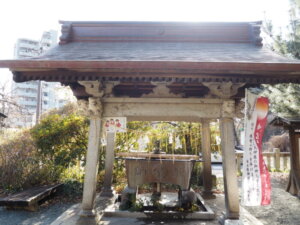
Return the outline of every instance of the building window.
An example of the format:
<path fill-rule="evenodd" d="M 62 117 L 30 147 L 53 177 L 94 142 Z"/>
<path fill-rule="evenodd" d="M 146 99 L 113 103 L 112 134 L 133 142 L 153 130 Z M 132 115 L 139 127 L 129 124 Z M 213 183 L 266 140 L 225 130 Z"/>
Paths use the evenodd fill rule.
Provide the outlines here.
<path fill-rule="evenodd" d="M 47 101 L 43 101 L 43 104 L 46 105 L 49 103 Z"/>

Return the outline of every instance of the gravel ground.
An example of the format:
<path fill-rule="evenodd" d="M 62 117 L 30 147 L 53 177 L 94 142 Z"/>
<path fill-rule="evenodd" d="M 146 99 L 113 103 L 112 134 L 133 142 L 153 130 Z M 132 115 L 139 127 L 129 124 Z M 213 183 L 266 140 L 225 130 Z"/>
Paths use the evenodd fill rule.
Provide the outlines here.
<path fill-rule="evenodd" d="M 292 195 L 285 191 L 287 184 L 288 178 L 288 174 L 272 173 L 272 187 L 271 204 L 267 206 L 253 207 L 245 207 L 250 213 L 258 219 L 264 224 L 269 225 L 296 225 L 300 224 L 300 200 L 296 197 Z"/>
<path fill-rule="evenodd" d="M 30 212 L 22 210 L 7 210 L 3 207 L 0 207 L 0 225 L 49 225 L 55 220 L 66 210 L 75 203 L 58 203 L 52 204 L 48 206 L 49 205 L 43 205 L 41 206 L 39 211 L 37 212 Z"/>
<path fill-rule="evenodd" d="M 288 174 L 272 173 L 272 202 L 270 206 L 250 207 L 243 207 L 264 224 L 269 225 L 295 225 L 300 224 L 300 200 L 286 192 L 285 189 L 287 182 Z M 38 212 L 16 211 L 9 211 L 2 207 L 0 207 L 0 225 L 49 225 L 59 217 L 59 216 L 75 203 L 62 203 L 57 201 L 53 201 L 57 203 L 46 204 L 42 205 Z M 194 224 L 204 225 L 217 224 L 217 220 L 211 221 L 156 221 L 142 221 L 133 219 L 108 218 L 103 217 L 100 223 L 101 225 L 134 224 L 138 225 L 141 224 L 170 224 L 174 225 L 187 224 L 191 225 Z M 206 201 L 211 208 L 220 216 L 220 214 L 224 209 L 224 198 L 219 194 L 216 200 L 210 200 Z"/>

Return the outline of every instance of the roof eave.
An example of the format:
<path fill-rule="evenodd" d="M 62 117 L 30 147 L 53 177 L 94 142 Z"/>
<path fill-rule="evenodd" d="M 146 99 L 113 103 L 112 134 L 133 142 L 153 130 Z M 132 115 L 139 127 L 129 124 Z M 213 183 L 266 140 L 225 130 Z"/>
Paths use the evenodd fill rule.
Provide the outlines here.
<path fill-rule="evenodd" d="M 285 63 L 263 62 L 258 63 L 248 62 L 206 62 L 184 61 L 58 61 L 36 60 L 0 60 L 0 68 L 8 68 L 13 71 L 43 70 L 64 69 L 74 70 L 87 69 L 95 70 L 100 69 L 131 69 L 135 70 L 140 69 L 155 69 L 166 70 L 170 69 L 175 70 L 200 70 L 210 71 L 214 73 L 218 71 L 222 72 L 227 71 L 231 73 L 235 71 L 239 73 L 242 71 L 249 73 L 273 72 L 276 73 L 280 72 L 292 74 L 300 74 L 300 63 Z"/>

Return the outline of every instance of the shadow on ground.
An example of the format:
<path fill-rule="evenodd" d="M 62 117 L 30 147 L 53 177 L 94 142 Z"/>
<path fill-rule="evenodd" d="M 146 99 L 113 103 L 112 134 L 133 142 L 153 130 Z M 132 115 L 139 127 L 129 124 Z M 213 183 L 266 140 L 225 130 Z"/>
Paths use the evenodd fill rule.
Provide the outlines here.
<path fill-rule="evenodd" d="M 56 203 L 56 204 L 46 207 L 41 207 L 39 211 L 35 212 L 31 212 L 22 210 L 6 210 L 5 207 L 0 207 L 0 224 L 3 225 L 33 225 L 31 224 L 40 225 L 48 225 L 52 223 L 54 221 L 64 212 L 74 204 L 70 203 Z"/>

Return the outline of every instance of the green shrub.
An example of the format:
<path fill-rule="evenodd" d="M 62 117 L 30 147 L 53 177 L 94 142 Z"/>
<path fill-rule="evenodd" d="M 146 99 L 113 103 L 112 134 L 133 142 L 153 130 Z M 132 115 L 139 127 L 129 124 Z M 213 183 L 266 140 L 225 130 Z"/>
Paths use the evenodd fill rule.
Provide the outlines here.
<path fill-rule="evenodd" d="M 73 179 L 67 179 L 66 181 L 65 179 L 63 186 L 62 191 L 65 196 L 70 197 L 77 197 L 82 195 L 83 191 L 83 183 L 77 180 Z"/>
<path fill-rule="evenodd" d="M 42 121 L 37 125 L 29 130 L 25 130 L 13 135 L 11 139 L 5 140 L 1 140 L 0 147 L 0 188 L 7 192 L 12 192 L 21 190 L 33 186 L 49 184 L 56 182 L 66 182 L 66 190 L 80 190 L 83 182 L 83 172 L 79 165 L 75 166 L 78 162 L 84 162 L 87 146 L 88 122 L 86 118 L 77 114 L 78 109 L 75 104 L 70 104 L 59 110 L 54 110 L 44 115 Z"/>
<path fill-rule="evenodd" d="M 62 194 L 65 196 L 71 198 L 69 197 L 75 198 L 81 196 L 83 191 L 84 173 L 83 167 L 80 166 L 79 163 L 77 165 L 70 167 L 62 171 L 60 175 L 60 182 L 63 183 Z"/>
<path fill-rule="evenodd" d="M 37 154 L 37 149 L 31 136 L 28 131 L 23 131 L 12 140 L 8 140 L 0 146 L 0 188 L 7 192 L 12 192 L 24 189 L 31 186 L 44 184 L 51 183 L 57 180 L 60 172 L 53 164 L 51 161 L 46 161 Z"/>
<path fill-rule="evenodd" d="M 62 171 L 60 175 L 60 181 L 63 182 L 70 180 L 76 180 L 81 183 L 83 183 L 84 179 L 84 171 L 83 167 L 80 167 L 80 165 L 76 165 L 71 167 L 70 167 Z"/>
<path fill-rule="evenodd" d="M 42 120 L 38 125 L 31 129 L 31 133 L 38 149 L 40 154 L 47 159 L 53 161 L 56 166 L 60 166 L 65 168 L 76 164 L 80 160 L 84 159 L 86 152 L 87 148 L 87 144 L 88 124 L 86 118 L 75 114 L 65 116 L 54 114 L 55 115 L 50 115 Z"/>

